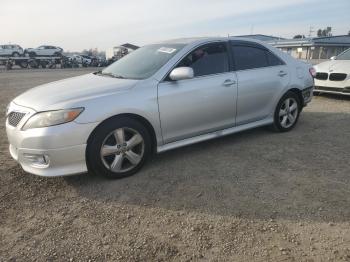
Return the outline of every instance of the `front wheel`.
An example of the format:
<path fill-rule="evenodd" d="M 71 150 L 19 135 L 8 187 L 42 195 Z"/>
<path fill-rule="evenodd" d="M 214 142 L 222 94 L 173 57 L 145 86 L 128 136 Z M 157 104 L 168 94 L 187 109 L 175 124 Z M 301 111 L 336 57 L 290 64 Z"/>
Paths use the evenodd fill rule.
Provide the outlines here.
<path fill-rule="evenodd" d="M 94 132 L 89 140 L 87 148 L 87 165 L 89 170 L 96 174 L 105 176 L 109 178 L 123 178 L 135 174 L 142 166 L 151 152 L 151 141 L 150 136 L 146 128 L 142 124 L 135 120 L 130 118 L 112 118 L 97 128 Z"/>
<path fill-rule="evenodd" d="M 301 103 L 299 98 L 298 95 L 293 92 L 289 91 L 280 99 L 280 100 L 275 110 L 274 117 L 274 126 L 277 131 L 281 132 L 285 132 L 291 130 L 296 124 L 298 120 L 301 109 Z"/>

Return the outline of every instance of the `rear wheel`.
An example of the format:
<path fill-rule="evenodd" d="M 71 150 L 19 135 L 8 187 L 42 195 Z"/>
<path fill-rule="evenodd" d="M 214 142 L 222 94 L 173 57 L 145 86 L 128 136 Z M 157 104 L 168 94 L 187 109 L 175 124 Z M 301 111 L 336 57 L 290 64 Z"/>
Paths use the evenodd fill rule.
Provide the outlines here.
<path fill-rule="evenodd" d="M 299 99 L 298 95 L 291 91 L 288 91 L 280 100 L 275 110 L 274 117 L 274 126 L 277 131 L 281 132 L 285 132 L 291 130 L 296 124 L 298 120 L 301 109 L 301 103 Z"/>
<path fill-rule="evenodd" d="M 151 152 L 151 141 L 150 136 L 146 128 L 142 124 L 135 120 L 130 118 L 114 118 L 104 123 L 94 131 L 87 147 L 87 162 L 88 168 L 96 174 L 105 176 L 111 178 L 123 178 L 135 174 L 143 165 Z"/>
<path fill-rule="evenodd" d="M 22 68 L 27 68 L 28 66 L 28 62 L 26 61 L 21 61 L 20 63 L 19 61 L 19 66 Z"/>
<path fill-rule="evenodd" d="M 21 55 L 17 52 L 13 52 L 12 55 L 14 57 L 19 57 Z"/>

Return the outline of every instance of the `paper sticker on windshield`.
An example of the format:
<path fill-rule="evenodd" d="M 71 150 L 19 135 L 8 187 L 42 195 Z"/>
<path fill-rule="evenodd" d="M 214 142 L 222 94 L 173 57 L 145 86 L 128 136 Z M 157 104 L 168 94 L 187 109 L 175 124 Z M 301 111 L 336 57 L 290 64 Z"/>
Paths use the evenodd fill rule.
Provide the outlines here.
<path fill-rule="evenodd" d="M 162 52 L 170 54 L 176 51 L 176 49 L 172 48 L 164 47 L 162 47 L 158 49 L 158 52 Z"/>

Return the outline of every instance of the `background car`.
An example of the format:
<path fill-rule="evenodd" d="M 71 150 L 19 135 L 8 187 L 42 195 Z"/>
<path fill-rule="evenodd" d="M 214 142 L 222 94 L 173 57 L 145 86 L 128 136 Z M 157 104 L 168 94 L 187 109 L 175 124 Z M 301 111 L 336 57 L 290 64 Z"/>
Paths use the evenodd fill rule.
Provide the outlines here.
<path fill-rule="evenodd" d="M 63 49 L 59 47 L 43 45 L 36 48 L 29 48 L 24 50 L 25 55 L 34 56 L 62 56 Z"/>
<path fill-rule="evenodd" d="M 316 71 L 315 82 L 315 87 L 314 92 L 337 93 L 337 94 L 350 95 L 350 49 L 347 50 L 335 57 L 332 57 L 330 61 L 327 61 L 319 64 L 314 67 Z"/>
<path fill-rule="evenodd" d="M 0 45 L 0 56 L 9 56 L 18 57 L 23 55 L 24 53 L 23 48 L 21 46 L 14 44 L 9 44 L 5 45 Z"/>
<path fill-rule="evenodd" d="M 82 59 L 82 64 L 86 66 L 90 65 L 92 61 L 92 57 L 85 55 L 81 55 Z"/>
<path fill-rule="evenodd" d="M 77 63 L 86 65 L 90 65 L 90 64 L 92 60 L 92 58 L 88 56 L 84 55 L 79 55 L 75 54 L 70 56 L 69 57 L 69 58 L 76 61 Z"/>

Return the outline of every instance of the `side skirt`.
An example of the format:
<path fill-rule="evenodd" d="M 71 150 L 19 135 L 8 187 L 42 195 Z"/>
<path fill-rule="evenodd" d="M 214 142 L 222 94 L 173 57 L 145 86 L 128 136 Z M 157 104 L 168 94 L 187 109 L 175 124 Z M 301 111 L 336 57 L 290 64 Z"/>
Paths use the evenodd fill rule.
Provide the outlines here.
<path fill-rule="evenodd" d="M 228 135 L 246 130 L 262 126 L 268 125 L 273 123 L 273 119 L 274 118 L 270 117 L 265 119 L 246 124 L 233 127 L 201 135 L 194 137 L 189 138 L 178 141 L 173 142 L 160 146 L 157 147 L 157 153 L 165 152 L 166 151 L 180 147 L 181 147 L 208 140 Z"/>

